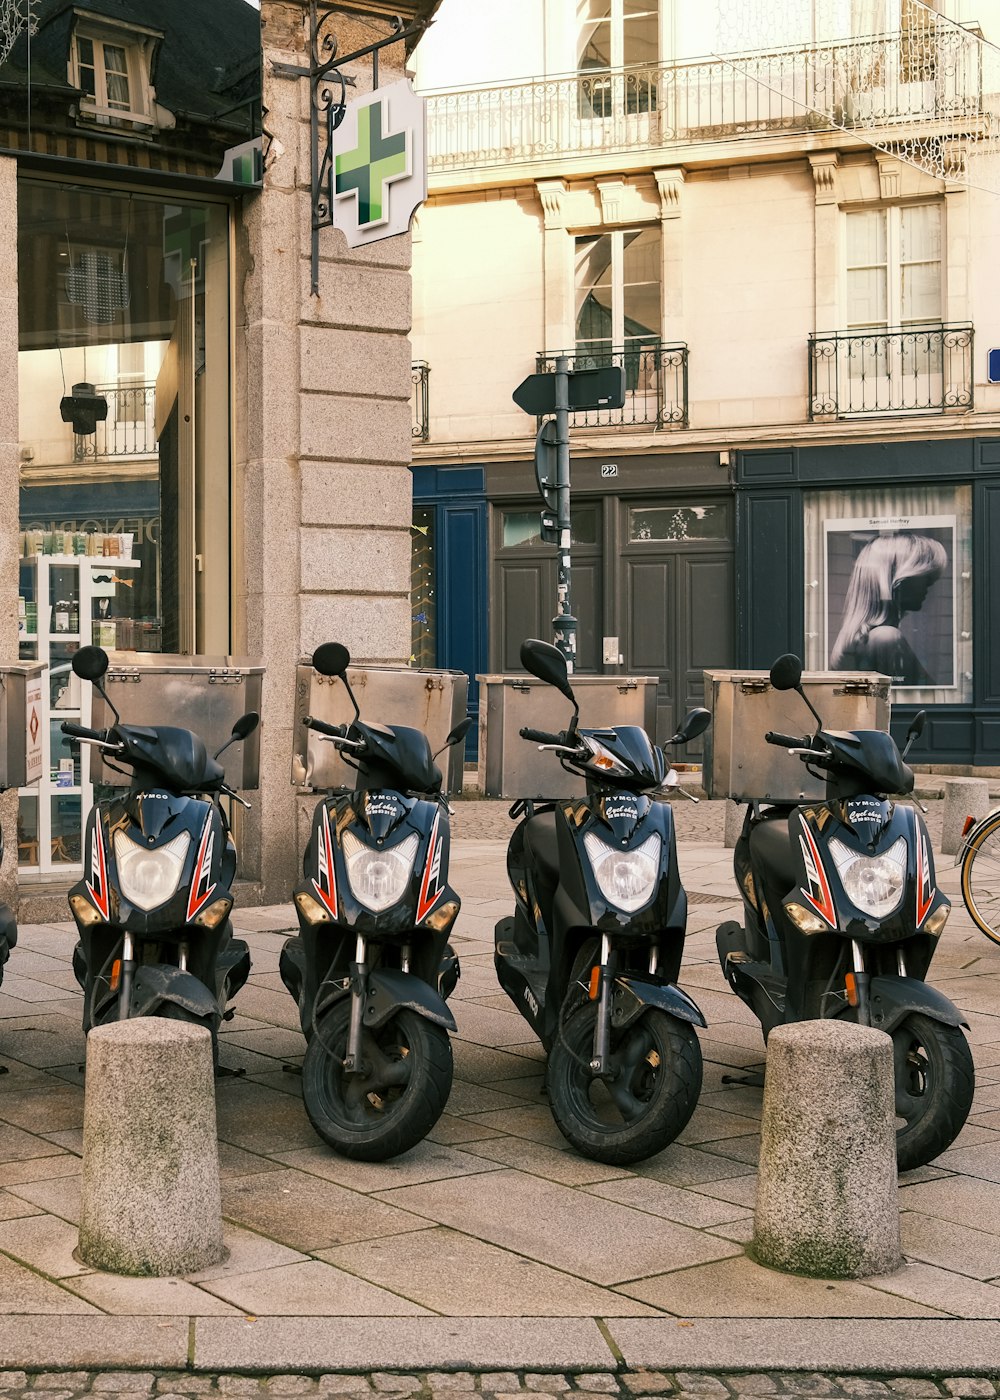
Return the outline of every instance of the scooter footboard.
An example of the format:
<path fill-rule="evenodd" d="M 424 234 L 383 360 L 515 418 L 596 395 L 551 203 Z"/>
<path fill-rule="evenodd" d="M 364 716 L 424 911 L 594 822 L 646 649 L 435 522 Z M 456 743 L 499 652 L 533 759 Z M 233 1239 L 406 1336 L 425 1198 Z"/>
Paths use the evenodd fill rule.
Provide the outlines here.
<path fill-rule="evenodd" d="M 373 1029 L 382 1025 L 400 1009 L 409 1009 L 452 1032 L 457 1031 L 457 1025 L 452 1014 L 438 992 L 413 974 L 390 968 L 377 968 L 370 973 L 368 979 L 368 994 L 363 1016 L 364 1025 Z"/>
<path fill-rule="evenodd" d="M 649 1008 L 657 1008 L 678 1019 L 705 1028 L 707 1024 L 706 1019 L 694 1001 L 675 984 L 656 981 L 635 975 L 620 975 L 615 978 L 615 992 L 612 1005 L 612 1025 L 615 1030 L 623 1029 L 637 1019 Z"/>
<path fill-rule="evenodd" d="M 871 1022 L 873 1027 L 891 1033 L 909 1013 L 918 1012 L 946 1025 L 968 1027 L 968 1023 L 950 999 L 934 987 L 916 978 L 875 976 L 871 979 L 870 988 Z"/>
<path fill-rule="evenodd" d="M 136 970 L 132 991 L 131 1016 L 148 1016 L 163 1002 L 174 1003 L 200 1019 L 218 1018 L 221 1014 L 219 1005 L 209 989 L 190 973 L 166 964 L 142 964 Z"/>

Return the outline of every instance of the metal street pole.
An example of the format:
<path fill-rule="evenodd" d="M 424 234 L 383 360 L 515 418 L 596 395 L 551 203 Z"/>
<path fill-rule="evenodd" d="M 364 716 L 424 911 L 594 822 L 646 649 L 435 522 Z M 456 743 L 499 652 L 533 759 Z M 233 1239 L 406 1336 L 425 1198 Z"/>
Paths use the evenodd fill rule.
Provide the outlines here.
<path fill-rule="evenodd" d="M 570 362 L 568 356 L 561 356 L 556 359 L 555 386 L 557 526 L 558 534 L 557 614 L 553 621 L 555 643 L 566 659 L 568 672 L 572 674 L 575 665 L 577 620 L 572 614 L 571 599 L 570 453 L 569 434 L 569 394 Z"/>

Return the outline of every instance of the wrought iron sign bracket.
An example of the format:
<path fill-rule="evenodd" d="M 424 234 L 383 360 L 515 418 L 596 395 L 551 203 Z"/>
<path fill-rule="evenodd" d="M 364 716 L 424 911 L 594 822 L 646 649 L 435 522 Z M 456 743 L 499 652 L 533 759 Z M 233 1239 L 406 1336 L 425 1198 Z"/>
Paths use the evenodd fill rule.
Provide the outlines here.
<path fill-rule="evenodd" d="M 370 55 L 372 66 L 372 88 L 378 88 L 378 53 L 383 48 L 418 35 L 430 23 L 426 17 L 406 23 L 401 17 L 378 16 L 390 24 L 391 32 L 373 43 L 347 54 L 340 54 L 336 38 L 329 28 L 329 22 L 338 11 L 350 15 L 359 7 L 347 4 L 320 9 L 319 0 L 309 0 L 309 67 L 277 62 L 272 65 L 273 74 L 284 77 L 307 77 L 310 83 L 311 245 L 311 290 L 314 295 L 319 291 L 319 230 L 333 224 L 335 181 L 334 133 L 347 115 L 347 86 L 354 86 L 354 79 L 341 70 L 346 66 Z"/>

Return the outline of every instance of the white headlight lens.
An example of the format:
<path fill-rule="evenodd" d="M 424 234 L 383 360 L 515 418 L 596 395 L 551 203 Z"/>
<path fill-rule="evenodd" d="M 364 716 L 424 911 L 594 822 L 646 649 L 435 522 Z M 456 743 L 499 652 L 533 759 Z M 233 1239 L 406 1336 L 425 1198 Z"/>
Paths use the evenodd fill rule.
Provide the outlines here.
<path fill-rule="evenodd" d="M 631 850 L 617 849 L 608 845 L 590 832 L 583 840 L 599 888 L 608 902 L 627 912 L 636 911 L 653 897 L 659 873 L 660 857 L 660 836 L 654 833 L 640 846 Z"/>
<path fill-rule="evenodd" d="M 830 840 L 829 848 L 845 892 L 856 907 L 873 917 L 885 917 L 896 910 L 903 898 L 907 855 L 907 845 L 905 837 L 900 837 L 886 852 L 877 856 L 866 856 L 851 849 L 837 839 Z"/>
<path fill-rule="evenodd" d="M 366 908 L 377 913 L 389 908 L 402 897 L 412 873 L 420 838 L 415 833 L 391 848 L 375 849 L 364 844 L 349 831 L 344 831 L 342 841 L 349 883 L 355 898 Z"/>
<path fill-rule="evenodd" d="M 133 841 L 119 830 L 114 837 L 114 848 L 120 886 L 126 899 L 141 910 L 148 912 L 169 901 L 177 891 L 191 841 L 189 833 L 183 832 L 165 845 L 152 849 Z"/>

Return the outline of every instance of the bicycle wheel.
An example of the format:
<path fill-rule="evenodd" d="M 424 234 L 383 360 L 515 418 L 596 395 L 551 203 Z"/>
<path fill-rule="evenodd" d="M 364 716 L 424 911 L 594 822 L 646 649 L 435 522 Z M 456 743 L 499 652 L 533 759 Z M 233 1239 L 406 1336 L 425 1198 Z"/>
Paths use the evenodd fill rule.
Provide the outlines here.
<path fill-rule="evenodd" d="M 975 924 L 994 943 L 1000 944 L 1000 810 L 990 815 L 973 831 L 962 860 L 961 871 L 961 890 L 964 903 Z"/>

